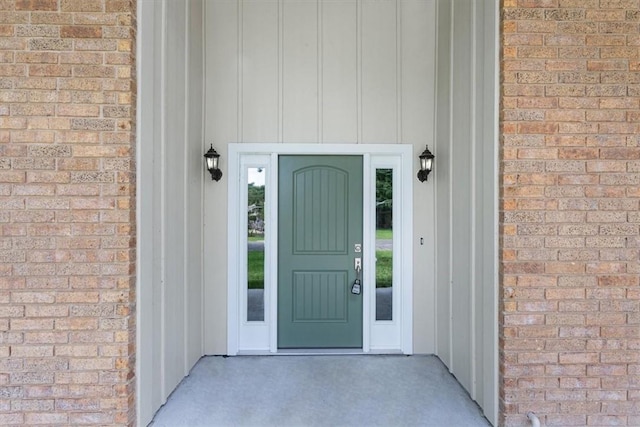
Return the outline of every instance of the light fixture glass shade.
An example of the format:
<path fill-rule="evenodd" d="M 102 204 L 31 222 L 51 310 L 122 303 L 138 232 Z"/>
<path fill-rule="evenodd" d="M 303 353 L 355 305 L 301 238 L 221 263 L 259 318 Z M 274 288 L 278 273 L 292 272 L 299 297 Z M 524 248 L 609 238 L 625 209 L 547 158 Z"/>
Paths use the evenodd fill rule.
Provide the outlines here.
<path fill-rule="evenodd" d="M 210 148 L 204 155 L 206 163 L 207 170 L 211 173 L 212 180 L 219 181 L 222 176 L 222 172 L 219 168 L 219 160 L 220 156 L 215 150 L 211 144 Z"/>
<path fill-rule="evenodd" d="M 206 166 L 209 171 L 213 169 L 214 167 L 214 159 L 211 157 L 207 157 L 206 160 Z"/>
<path fill-rule="evenodd" d="M 427 145 L 425 149 L 419 156 L 420 164 L 420 169 L 417 175 L 418 179 L 422 182 L 426 181 L 430 172 L 431 172 L 433 167 L 433 163 L 435 156 L 430 151 Z"/>

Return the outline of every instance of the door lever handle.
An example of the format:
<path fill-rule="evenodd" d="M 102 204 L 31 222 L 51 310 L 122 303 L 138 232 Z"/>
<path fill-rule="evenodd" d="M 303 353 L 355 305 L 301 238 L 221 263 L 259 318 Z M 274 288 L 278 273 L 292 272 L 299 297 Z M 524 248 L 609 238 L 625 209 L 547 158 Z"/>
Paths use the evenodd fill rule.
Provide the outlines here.
<path fill-rule="evenodd" d="M 358 257 L 357 257 L 354 262 L 356 274 L 356 278 L 351 288 L 351 293 L 356 295 L 360 295 L 362 291 L 362 287 L 360 277 L 360 273 L 362 269 L 362 258 Z"/>

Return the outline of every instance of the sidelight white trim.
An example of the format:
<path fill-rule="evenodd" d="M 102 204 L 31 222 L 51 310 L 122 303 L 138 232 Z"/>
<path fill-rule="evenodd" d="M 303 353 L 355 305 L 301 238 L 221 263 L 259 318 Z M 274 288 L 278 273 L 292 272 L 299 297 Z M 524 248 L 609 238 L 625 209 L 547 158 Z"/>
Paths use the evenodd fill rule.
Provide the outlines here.
<path fill-rule="evenodd" d="M 376 264 L 371 262 L 369 257 L 373 254 L 375 258 L 375 250 L 371 250 L 375 245 L 375 218 L 372 219 L 370 214 L 372 210 L 375 210 L 375 168 L 371 164 L 371 157 L 367 152 L 363 156 L 363 220 L 362 224 L 363 228 L 362 238 L 363 258 L 363 269 L 362 273 L 363 283 L 363 292 L 361 296 L 363 299 L 363 342 L 362 352 L 371 352 L 371 346 L 373 341 L 371 335 L 372 331 L 371 312 L 375 318 L 375 300 L 370 299 L 374 291 L 372 286 L 367 286 L 374 284 L 373 277 L 375 277 L 375 267 L 370 268 Z M 371 177 L 374 177 L 373 184 Z"/>
<path fill-rule="evenodd" d="M 376 300 L 375 289 L 371 289 L 367 299 L 371 307 L 369 321 L 364 323 L 371 326 L 371 346 L 369 350 L 375 352 L 384 352 L 394 349 L 398 349 L 404 353 L 411 354 L 413 333 L 403 334 L 412 331 L 402 324 L 408 319 L 413 319 L 413 293 L 406 293 L 405 286 L 411 281 L 407 274 L 413 276 L 412 254 L 407 252 L 407 248 L 411 248 L 411 231 L 402 225 L 413 221 L 410 212 L 413 212 L 411 186 L 405 184 L 412 181 L 413 176 L 411 166 L 403 167 L 401 156 L 371 155 L 369 180 L 372 202 L 375 202 L 376 180 L 376 169 L 393 169 L 393 209 L 392 213 L 394 234 L 393 244 L 392 313 L 392 321 L 376 320 Z M 375 248 L 375 209 L 368 209 L 364 218 L 369 220 L 369 226 L 365 228 L 365 236 L 369 237 L 368 247 Z M 366 278 L 369 283 L 375 283 L 375 270 L 371 268 Z M 368 260 L 367 264 L 375 266 L 375 249 Z"/>
<path fill-rule="evenodd" d="M 277 239 L 269 236 L 277 236 L 277 175 L 278 156 L 290 154 L 319 155 L 363 155 L 363 200 L 365 212 L 369 212 L 375 203 L 375 167 L 394 167 L 394 232 L 398 237 L 394 239 L 394 320 L 390 322 L 375 322 L 375 306 L 370 299 L 363 301 L 363 352 L 381 353 L 398 352 L 413 354 L 413 264 L 412 231 L 413 217 L 412 194 L 413 185 L 412 162 L 413 146 L 405 144 L 318 144 L 230 143 L 228 147 L 228 216 L 229 220 L 228 247 L 227 354 L 277 354 Z M 267 238 L 265 245 L 265 322 L 246 322 L 246 250 L 247 246 L 246 225 L 246 168 L 259 166 L 266 167 L 266 201 L 265 223 Z M 375 257 L 375 232 L 370 215 L 364 215 L 363 258 L 372 261 Z M 372 262 L 363 264 L 363 277 L 365 281 L 364 295 L 374 294 Z"/>

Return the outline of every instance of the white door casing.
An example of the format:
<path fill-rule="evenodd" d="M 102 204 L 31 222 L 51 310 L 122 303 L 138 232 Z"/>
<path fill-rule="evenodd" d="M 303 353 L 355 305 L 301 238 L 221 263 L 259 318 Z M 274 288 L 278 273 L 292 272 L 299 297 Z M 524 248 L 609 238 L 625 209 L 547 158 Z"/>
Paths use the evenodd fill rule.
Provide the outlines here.
<path fill-rule="evenodd" d="M 338 145 L 294 144 L 229 144 L 229 165 L 228 169 L 229 189 L 228 211 L 229 222 L 228 247 L 227 354 L 277 353 L 277 261 L 277 190 L 277 160 L 279 154 L 322 154 L 363 155 L 363 202 L 365 214 L 363 220 L 363 353 L 380 353 L 395 352 L 407 354 L 413 354 L 413 269 L 412 230 L 413 151 L 411 145 L 397 144 L 342 144 Z M 263 167 L 266 172 L 265 228 L 267 236 L 265 240 L 265 317 L 263 322 L 246 321 L 247 282 L 246 187 L 247 179 L 246 172 L 248 167 Z M 375 321 L 375 289 L 374 285 L 375 263 L 375 168 L 389 168 L 394 170 L 394 186 L 393 293 L 393 321 Z"/>

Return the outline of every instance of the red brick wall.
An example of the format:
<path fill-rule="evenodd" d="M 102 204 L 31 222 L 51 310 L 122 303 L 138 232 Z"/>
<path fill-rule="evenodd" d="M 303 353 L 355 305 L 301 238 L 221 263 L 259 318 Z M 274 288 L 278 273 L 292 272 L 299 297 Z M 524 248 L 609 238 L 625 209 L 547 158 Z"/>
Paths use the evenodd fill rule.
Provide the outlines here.
<path fill-rule="evenodd" d="M 135 233 L 134 224 L 134 94 L 135 0 L 0 0 L 0 424 L 129 424 L 134 418 L 134 391 L 133 378 L 135 330 L 134 289 Z"/>
<path fill-rule="evenodd" d="M 505 425 L 527 425 L 524 413 L 534 411 L 546 425 L 640 425 L 640 290 L 639 285 L 640 209 L 640 2 L 636 0 L 502 0 L 501 99 L 501 291 L 500 336 L 501 408 Z"/>

